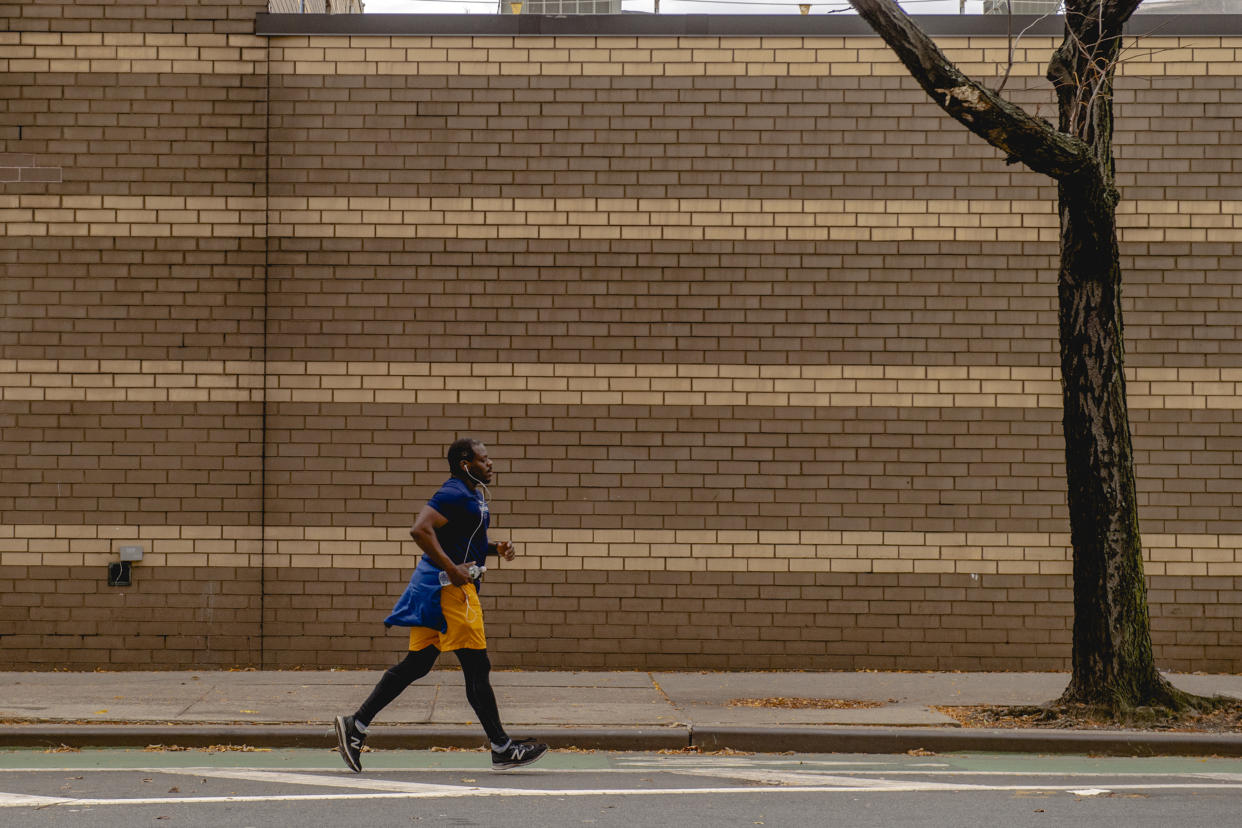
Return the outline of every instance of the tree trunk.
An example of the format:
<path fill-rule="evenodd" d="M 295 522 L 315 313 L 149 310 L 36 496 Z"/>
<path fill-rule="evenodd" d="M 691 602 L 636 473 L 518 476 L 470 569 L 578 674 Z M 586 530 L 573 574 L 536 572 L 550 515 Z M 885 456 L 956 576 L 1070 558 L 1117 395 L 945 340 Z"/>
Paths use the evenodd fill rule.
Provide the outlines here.
<path fill-rule="evenodd" d="M 1061 232 L 1061 264 L 1058 280 L 1064 439 L 1073 560 L 1074 614 L 1071 680 L 1060 701 L 1102 706 L 1118 712 L 1138 705 L 1184 706 L 1175 690 L 1157 673 L 1152 651 L 1125 383 L 1120 267 L 1115 212 L 1119 196 L 1115 188 L 1112 143 L 1112 76 L 1119 51 L 1118 41 L 1087 42 L 1070 32 L 1053 60 L 1048 74 L 1057 86 L 1062 131 L 1080 136 L 1092 149 L 1095 167 L 1085 174 L 1061 178 L 1058 185 Z M 1075 84 L 1056 82 L 1073 77 Z"/>
<path fill-rule="evenodd" d="M 1124 375 L 1124 348 L 1120 298 L 1121 274 L 1115 215 L 1119 195 L 1115 186 L 1112 147 L 1112 82 L 1121 49 L 1121 29 L 1143 0 L 1065 0 L 1066 37 L 1047 70 L 1059 98 L 1060 128 L 1031 115 L 963 74 L 893 0 L 848 0 L 881 36 L 935 103 L 965 127 L 1025 166 L 1058 180 L 1061 229 L 1061 265 L 1058 282 L 1067 484 L 1074 566 L 1074 618 L 1071 680 L 1060 701 L 1109 708 L 1115 715 L 1135 706 L 1212 707 L 1218 703 L 1178 691 L 1160 676 L 1154 665 L 1144 576 Z"/>
<path fill-rule="evenodd" d="M 1156 671 L 1152 653 L 1123 365 L 1124 348 L 1120 299 L 1121 275 L 1117 260 L 1114 195 L 1101 191 L 1101 182 L 1062 182 L 1059 188 L 1062 258 L 1059 276 L 1059 310 L 1064 434 L 1071 536 L 1074 550 L 1074 605 L 1072 679 L 1061 701 L 1087 703 L 1116 709 L 1152 703 L 1164 681 Z"/>

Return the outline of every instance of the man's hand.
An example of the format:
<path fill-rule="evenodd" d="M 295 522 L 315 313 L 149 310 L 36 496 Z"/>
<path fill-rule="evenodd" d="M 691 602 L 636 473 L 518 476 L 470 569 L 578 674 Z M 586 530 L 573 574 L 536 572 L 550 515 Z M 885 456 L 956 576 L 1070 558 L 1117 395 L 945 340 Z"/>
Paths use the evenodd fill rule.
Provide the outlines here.
<path fill-rule="evenodd" d="M 445 569 L 452 584 L 460 587 L 472 582 L 469 576 L 468 566 L 465 564 L 458 564 Z"/>
<path fill-rule="evenodd" d="M 516 552 L 515 548 L 510 541 L 498 541 L 496 544 L 496 553 L 506 561 L 511 561 L 514 559 Z"/>

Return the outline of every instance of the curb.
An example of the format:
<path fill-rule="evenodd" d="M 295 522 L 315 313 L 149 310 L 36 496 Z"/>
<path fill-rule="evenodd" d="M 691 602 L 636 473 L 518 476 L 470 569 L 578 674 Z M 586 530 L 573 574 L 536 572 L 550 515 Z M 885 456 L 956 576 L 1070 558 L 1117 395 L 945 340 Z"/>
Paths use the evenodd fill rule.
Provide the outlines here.
<path fill-rule="evenodd" d="M 755 728 L 721 726 L 693 728 L 693 745 L 706 751 L 727 749 L 758 752 L 853 753 L 904 753 L 921 750 L 938 753 L 983 752 L 992 753 L 1087 754 L 1118 756 L 1242 756 L 1242 733 L 1209 733 L 1011 729 L 803 727 Z"/>
<path fill-rule="evenodd" d="M 531 728 L 532 732 L 552 747 L 622 751 L 644 751 L 698 749 L 706 751 L 731 750 L 762 753 L 800 752 L 809 753 L 889 754 L 923 750 L 934 753 L 993 753 L 1086 754 L 1116 756 L 1242 756 L 1242 733 L 984 729 L 890 727 L 776 727 L 760 728 L 717 726 L 691 728 L 682 726 L 663 728 Z M 336 748 L 336 738 L 331 725 L 202 726 L 86 725 L 31 724 L 0 727 L 0 748 L 45 748 L 63 746 L 82 748 L 127 748 L 157 745 L 200 747 L 239 745 L 268 748 Z M 368 746 L 380 749 L 424 750 L 431 748 L 481 749 L 485 739 L 476 727 L 427 727 L 391 726 L 376 730 L 368 739 Z"/>
<path fill-rule="evenodd" d="M 145 747 L 151 745 L 175 745 L 181 747 L 207 747 L 223 745 L 242 745 L 267 748 L 311 748 L 336 749 L 337 739 L 332 725 L 192 726 L 112 725 L 67 726 L 52 724 L 0 726 L 0 748 L 25 747 Z M 552 747 L 626 751 L 681 750 L 691 745 L 690 729 L 686 727 L 652 728 L 540 728 L 536 726 L 528 730 Z M 367 745 L 372 748 L 418 750 L 433 748 L 481 749 L 487 741 L 478 727 L 431 727 L 385 726 L 368 735 Z"/>

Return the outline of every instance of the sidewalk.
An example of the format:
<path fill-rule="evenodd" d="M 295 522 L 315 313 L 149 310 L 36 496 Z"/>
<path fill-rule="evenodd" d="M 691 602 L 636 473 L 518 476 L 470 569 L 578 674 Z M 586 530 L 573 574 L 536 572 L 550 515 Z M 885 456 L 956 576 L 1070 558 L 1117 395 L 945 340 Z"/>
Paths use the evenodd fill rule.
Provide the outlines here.
<path fill-rule="evenodd" d="M 1043 703 L 1058 696 L 1068 681 L 1065 673 L 862 673 L 525 672 L 493 671 L 493 680 L 505 725 L 513 734 L 536 736 L 556 747 L 632 750 L 679 749 L 877 753 L 915 750 L 1125 754 L 1242 755 L 1242 733 L 1216 734 L 1170 732 L 967 729 L 933 708 L 937 705 L 1010 705 Z M 352 712 L 369 693 L 381 671 L 0 673 L 0 747 L 41 746 L 249 745 L 271 747 L 332 747 L 335 743 L 331 723 L 334 715 Z M 368 743 L 374 748 L 481 747 L 484 738 L 464 695 L 460 673 L 437 670 L 412 686 L 380 715 Z M 787 709 L 729 704 L 736 700 L 774 697 L 836 699 L 880 703 L 876 706 L 839 709 Z M 1242 675 L 1170 675 L 1176 686 L 1191 692 L 1242 697 Z"/>

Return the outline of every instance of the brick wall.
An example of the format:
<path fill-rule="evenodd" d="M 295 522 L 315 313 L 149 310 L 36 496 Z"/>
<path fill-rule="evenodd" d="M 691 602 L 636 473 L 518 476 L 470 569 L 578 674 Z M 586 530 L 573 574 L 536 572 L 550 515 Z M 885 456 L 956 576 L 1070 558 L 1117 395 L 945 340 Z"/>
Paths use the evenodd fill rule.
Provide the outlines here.
<path fill-rule="evenodd" d="M 1064 669 L 1068 663 L 1071 595 L 1057 370 L 1055 189 L 947 121 L 874 37 L 246 36 L 221 15 L 212 28 L 71 29 L 53 17 L 4 36 L 5 169 L 62 169 L 60 181 L 1 174 L 7 255 L 0 557 L 0 659 L 7 667 L 151 663 L 373 666 L 390 662 L 402 640 L 379 625 L 417 557 L 407 526 L 444 475 L 443 448 L 460 433 L 485 439 L 497 464 L 493 535 L 517 541 L 523 555 L 489 575 L 484 595 L 495 663 L 530 667 Z M 1118 81 L 1117 131 L 1131 405 L 1158 662 L 1165 668 L 1238 672 L 1242 636 L 1238 450 L 1240 165 L 1241 35 L 1148 38 Z M 1043 72 L 1056 37 L 1026 38 L 1007 93 L 1049 117 L 1055 112 Z M 983 35 L 938 40 L 975 77 L 995 77 L 1005 40 Z M 105 587 L 104 568 L 122 542 L 147 546 L 131 589 Z"/>
<path fill-rule="evenodd" d="M 256 14 L 267 11 L 268 0 L 237 0 L 233 2 L 214 2 L 198 0 L 88 0 L 81 2 L 59 0 L 38 0 L 38 2 L 0 2 L 0 18 L 6 22 L 4 33 L 48 32 L 53 33 L 137 33 L 146 35 L 159 33 L 232 34 L 253 34 Z M 151 42 L 144 38 L 139 43 Z"/>
<path fill-rule="evenodd" d="M 2 176 L 4 311 L 0 513 L 0 664 L 8 668 L 225 666 L 258 662 L 261 603 L 262 380 L 266 97 L 262 40 L 228 33 L 251 32 L 260 4 L 157 3 L 28 3 L 3 7 L 10 25 L 0 37 L 1 165 L 19 172 Z M 106 567 L 121 544 L 144 545 L 132 589 L 106 586 Z"/>

